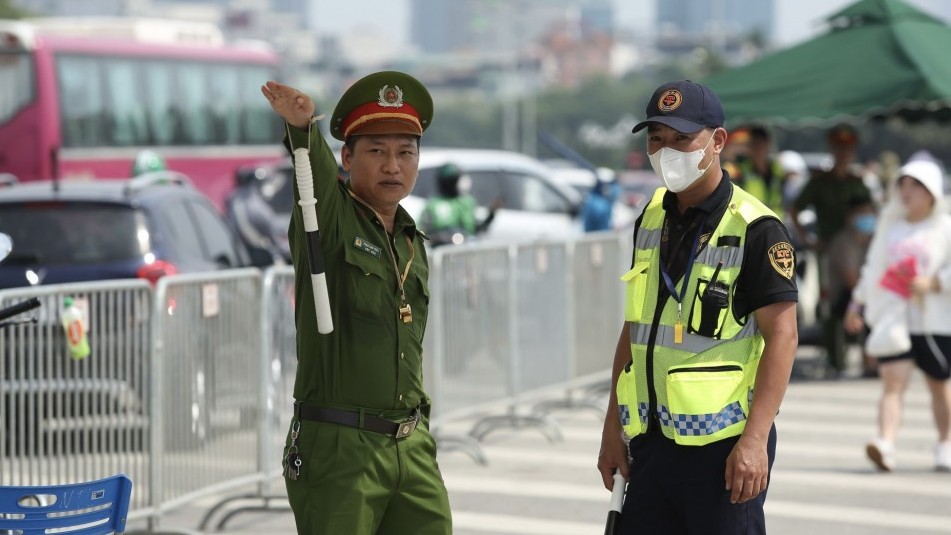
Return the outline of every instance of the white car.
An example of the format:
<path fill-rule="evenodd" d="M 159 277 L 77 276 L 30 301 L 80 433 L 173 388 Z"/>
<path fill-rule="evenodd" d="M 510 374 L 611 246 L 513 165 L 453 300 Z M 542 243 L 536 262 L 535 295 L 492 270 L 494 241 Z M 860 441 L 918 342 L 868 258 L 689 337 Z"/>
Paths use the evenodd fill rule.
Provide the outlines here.
<path fill-rule="evenodd" d="M 401 204 L 415 220 L 419 221 L 428 198 L 436 195 L 436 171 L 443 164 L 453 162 L 461 168 L 470 179 L 471 191 L 479 206 L 477 216 L 481 219 L 488 215 L 488 207 L 496 199 L 502 199 L 502 204 L 486 231 L 477 237 L 478 242 L 503 241 L 508 242 L 547 239 L 557 240 L 579 236 L 583 231 L 578 217 L 582 196 L 577 190 L 553 179 L 554 171 L 534 158 L 515 152 L 500 150 L 434 148 L 423 146 L 420 152 L 418 179 L 412 195 L 403 200 Z M 275 224 L 285 229 L 293 203 L 291 189 L 293 174 L 289 158 L 279 165 L 268 167 L 267 177 L 260 184 L 262 192 L 276 212 Z"/>
<path fill-rule="evenodd" d="M 417 221 L 428 198 L 436 195 L 436 171 L 441 165 L 451 162 L 459 166 L 470 179 L 472 195 L 480 207 L 478 216 L 483 217 L 494 200 L 501 199 L 502 204 L 485 233 L 478 237 L 478 241 L 525 241 L 545 239 L 565 239 L 579 236 L 582 232 L 578 217 L 582 196 L 574 189 L 553 179 L 553 170 L 532 157 L 510 151 L 481 149 L 433 148 L 424 146 L 420 152 L 419 174 L 413 194 L 401 203 Z"/>

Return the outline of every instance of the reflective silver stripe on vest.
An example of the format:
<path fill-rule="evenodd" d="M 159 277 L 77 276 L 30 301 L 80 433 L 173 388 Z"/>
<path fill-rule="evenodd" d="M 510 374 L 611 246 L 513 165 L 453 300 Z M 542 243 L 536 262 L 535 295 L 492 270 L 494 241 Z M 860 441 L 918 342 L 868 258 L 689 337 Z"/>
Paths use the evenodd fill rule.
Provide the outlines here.
<path fill-rule="evenodd" d="M 672 415 L 665 406 L 658 406 L 658 417 L 662 425 L 672 427 L 680 436 L 701 436 L 710 435 L 746 419 L 747 415 L 743 411 L 739 402 L 732 402 L 716 413 L 691 415 L 685 414 Z"/>
<path fill-rule="evenodd" d="M 701 353 L 723 343 L 735 341 L 751 337 L 757 335 L 757 324 L 754 316 L 750 315 L 746 324 L 734 338 L 722 340 L 684 332 L 682 343 L 674 344 L 674 326 L 657 325 L 657 337 L 655 341 L 655 347 L 660 346 L 693 353 Z M 647 324 L 633 323 L 630 329 L 630 344 L 646 346 L 650 335 L 651 325 Z"/>
<path fill-rule="evenodd" d="M 707 246 L 697 257 L 696 262 L 710 266 L 716 266 L 721 260 L 723 263 L 723 268 L 740 267 L 743 259 L 743 247 L 715 247 Z"/>
<path fill-rule="evenodd" d="M 718 247 L 708 246 L 703 249 L 697 258 L 695 262 L 711 266 L 716 266 L 721 260 L 723 263 L 723 268 L 740 267 L 742 263 L 744 251 L 742 247 Z M 652 250 L 658 248 L 661 241 L 662 233 L 660 229 L 646 231 L 641 229 L 637 233 L 636 249 L 641 250 Z"/>
<path fill-rule="evenodd" d="M 661 236 L 662 234 L 661 229 L 645 230 L 643 228 L 638 229 L 635 247 L 637 249 L 654 249 L 658 248 L 661 241 Z"/>

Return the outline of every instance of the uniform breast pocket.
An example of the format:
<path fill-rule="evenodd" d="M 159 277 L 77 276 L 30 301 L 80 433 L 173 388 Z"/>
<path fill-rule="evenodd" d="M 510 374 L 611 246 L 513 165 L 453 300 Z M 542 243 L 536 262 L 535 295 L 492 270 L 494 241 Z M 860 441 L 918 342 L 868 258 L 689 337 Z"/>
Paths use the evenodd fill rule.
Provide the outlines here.
<path fill-rule="evenodd" d="M 643 312 L 646 300 L 647 284 L 650 262 L 638 262 L 626 273 L 620 279 L 626 283 L 625 309 L 625 320 L 629 322 L 637 322 L 642 320 Z"/>
<path fill-rule="evenodd" d="M 387 283 L 385 259 L 376 257 L 352 248 L 348 248 L 344 250 L 346 272 L 345 277 L 347 309 L 355 315 L 367 319 L 378 320 L 381 316 L 384 305 L 387 301 L 387 294 L 394 291 Z"/>

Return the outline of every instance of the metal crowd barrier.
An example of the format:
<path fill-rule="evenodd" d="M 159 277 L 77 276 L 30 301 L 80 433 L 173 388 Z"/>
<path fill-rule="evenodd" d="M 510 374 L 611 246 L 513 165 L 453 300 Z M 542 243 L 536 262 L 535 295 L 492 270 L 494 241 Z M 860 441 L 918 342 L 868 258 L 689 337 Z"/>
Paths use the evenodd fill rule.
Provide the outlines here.
<path fill-rule="evenodd" d="M 265 418 L 266 408 L 259 403 L 263 397 L 261 376 L 262 362 L 269 356 L 260 354 L 261 274 L 256 268 L 161 278 L 156 286 L 153 317 L 153 348 L 151 362 L 153 422 L 158 423 L 152 435 L 153 467 L 149 482 L 160 512 L 151 519 L 155 526 L 163 512 L 221 490 L 262 481 L 266 475 L 257 464 L 259 448 L 258 423 Z"/>
<path fill-rule="evenodd" d="M 253 511 L 284 511 L 289 510 L 285 495 L 272 495 L 269 483 L 279 478 L 282 471 L 281 457 L 292 414 L 293 388 L 297 366 L 296 349 L 296 329 L 294 305 L 294 271 L 292 266 L 274 266 L 263 272 L 260 313 L 261 334 L 259 350 L 260 406 L 264 409 L 257 424 L 259 451 L 257 462 L 258 475 L 263 476 L 258 483 L 256 491 L 232 495 L 218 502 L 208 510 L 197 528 L 203 532 L 209 529 L 221 531 L 234 516 Z"/>
<path fill-rule="evenodd" d="M 7 306 L 32 297 L 38 297 L 43 305 L 33 313 L 36 323 L 21 323 L 0 329 L 0 479 L 0 485 L 43 485 L 89 481 L 124 471 L 139 486 L 133 495 L 132 508 L 147 512 L 153 502 L 144 483 L 149 481 L 154 451 L 149 439 L 155 421 L 149 418 L 152 400 L 149 382 L 149 359 L 151 340 L 152 292 L 147 282 L 138 280 L 124 280 L 15 289 L 0 292 L 0 306 Z M 72 297 L 76 306 L 85 310 L 91 354 L 81 360 L 71 359 L 59 316 L 65 297 Z"/>
<path fill-rule="evenodd" d="M 482 464 L 487 461 L 478 443 L 494 430 L 504 428 L 536 428 L 552 441 L 560 439 L 559 427 L 547 412 L 556 407 L 586 406 L 603 411 L 604 373 L 610 369 L 623 320 L 624 289 L 619 278 L 629 267 L 633 246 L 627 233 L 597 233 L 573 241 L 496 246 L 478 245 L 435 249 L 430 256 L 430 315 L 425 342 L 427 387 L 433 399 L 433 428 L 441 449 L 460 449 Z M 444 433 L 441 424 L 476 415 L 481 416 L 466 435 Z M 526 411 L 529 400 L 554 388 L 565 392 L 566 399 L 540 403 Z M 578 401 L 573 390 L 583 387 L 592 390 Z"/>
<path fill-rule="evenodd" d="M 240 511 L 274 508 L 266 489 L 280 476 L 280 457 L 288 427 L 296 362 L 292 267 L 287 266 L 164 277 L 153 289 L 145 281 L 108 281 L 0 291 L 0 306 L 37 296 L 43 301 L 36 324 L 21 324 L 0 330 L 0 485 L 65 483 L 96 479 L 122 471 L 135 483 L 129 521 L 145 520 L 152 531 L 177 508 L 198 498 L 257 485 L 257 491 L 222 500 L 209 510 L 199 530 L 218 518 L 217 530 Z M 480 462 L 486 461 L 478 442 L 492 430 L 503 426 L 538 429 L 552 441 L 561 437 L 556 421 L 543 409 L 528 404 L 552 392 L 569 392 L 595 384 L 610 367 L 622 319 L 624 289 L 619 280 L 630 260 L 631 246 L 626 235 L 605 233 L 572 241 L 501 246 L 475 245 L 435 249 L 430 256 L 430 316 L 424 343 L 426 386 L 433 399 L 433 430 L 442 451 L 460 447 Z M 70 359 L 58 315 L 67 295 L 87 310 L 91 356 L 81 360 Z M 441 433 L 442 423 L 480 416 L 467 434 Z"/>

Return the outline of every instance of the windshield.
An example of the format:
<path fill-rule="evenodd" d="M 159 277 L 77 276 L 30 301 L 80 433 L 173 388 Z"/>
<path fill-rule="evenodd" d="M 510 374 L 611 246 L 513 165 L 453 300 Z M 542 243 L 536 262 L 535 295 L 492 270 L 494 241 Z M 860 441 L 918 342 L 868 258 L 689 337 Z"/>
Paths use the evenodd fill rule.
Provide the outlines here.
<path fill-rule="evenodd" d="M 127 260 L 141 257 L 146 249 L 148 237 L 144 231 L 140 236 L 136 213 L 131 207 L 94 203 L 75 203 L 54 201 L 0 205 L 0 231 L 10 235 L 15 247 L 3 264 L 89 264 Z"/>
<path fill-rule="evenodd" d="M 25 52 L 0 52 L 0 123 L 5 122 L 11 118 L 23 107 L 34 99 L 35 93 L 33 66 L 30 55 Z"/>

